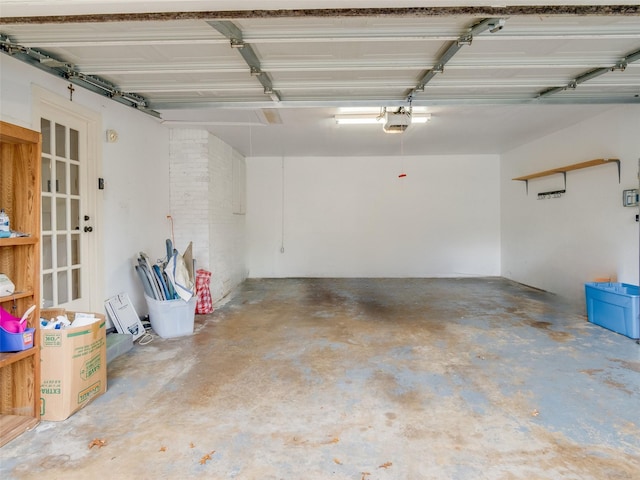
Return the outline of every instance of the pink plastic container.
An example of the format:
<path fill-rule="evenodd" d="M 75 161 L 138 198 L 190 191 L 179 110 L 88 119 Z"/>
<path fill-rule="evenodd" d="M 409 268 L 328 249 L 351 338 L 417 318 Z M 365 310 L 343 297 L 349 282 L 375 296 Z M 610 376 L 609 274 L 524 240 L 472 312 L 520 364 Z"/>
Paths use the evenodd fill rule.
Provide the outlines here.
<path fill-rule="evenodd" d="M 27 322 L 25 321 L 21 323 L 21 319 L 16 317 L 15 317 L 2 308 L 0 308 L 0 327 L 9 333 L 21 333 L 26 330 Z"/>

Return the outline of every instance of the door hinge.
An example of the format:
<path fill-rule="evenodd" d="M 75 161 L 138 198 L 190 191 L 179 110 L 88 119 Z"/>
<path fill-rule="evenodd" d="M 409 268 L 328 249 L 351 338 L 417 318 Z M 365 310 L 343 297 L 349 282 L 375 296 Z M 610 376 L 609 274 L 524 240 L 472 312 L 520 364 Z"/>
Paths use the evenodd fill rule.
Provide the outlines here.
<path fill-rule="evenodd" d="M 98 189 L 100 190 L 104 190 L 104 178 L 98 178 Z"/>

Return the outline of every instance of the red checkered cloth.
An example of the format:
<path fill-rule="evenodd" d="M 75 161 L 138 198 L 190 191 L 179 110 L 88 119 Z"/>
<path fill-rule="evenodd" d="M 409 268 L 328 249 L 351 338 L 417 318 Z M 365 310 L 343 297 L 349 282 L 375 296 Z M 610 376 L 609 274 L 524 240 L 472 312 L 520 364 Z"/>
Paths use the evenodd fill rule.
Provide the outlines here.
<path fill-rule="evenodd" d="M 210 286 L 211 272 L 203 269 L 198 269 L 196 272 L 196 293 L 197 295 L 196 314 L 208 314 L 214 312 L 212 299 L 210 291 Z"/>

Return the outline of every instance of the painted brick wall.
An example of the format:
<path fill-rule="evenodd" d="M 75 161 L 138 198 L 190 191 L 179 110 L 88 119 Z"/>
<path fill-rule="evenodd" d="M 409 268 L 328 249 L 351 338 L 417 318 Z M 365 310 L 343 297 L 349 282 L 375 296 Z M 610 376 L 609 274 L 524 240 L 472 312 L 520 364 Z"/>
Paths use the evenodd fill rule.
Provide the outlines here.
<path fill-rule="evenodd" d="M 218 300 L 246 278 L 245 245 L 245 216 L 233 214 L 233 161 L 244 163 L 244 158 L 221 140 L 205 131 L 197 129 L 172 129 L 170 137 L 170 197 L 176 247 L 182 252 L 191 240 L 197 268 L 203 268 L 212 272 L 211 291 L 214 301 Z"/>

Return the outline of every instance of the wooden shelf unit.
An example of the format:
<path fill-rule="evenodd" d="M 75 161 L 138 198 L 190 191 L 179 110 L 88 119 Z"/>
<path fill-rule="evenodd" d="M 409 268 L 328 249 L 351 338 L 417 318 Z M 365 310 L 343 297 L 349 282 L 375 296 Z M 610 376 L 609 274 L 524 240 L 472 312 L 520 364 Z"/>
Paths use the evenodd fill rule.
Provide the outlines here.
<path fill-rule="evenodd" d="M 617 164 L 619 181 L 620 183 L 620 160 L 615 158 L 609 159 L 596 159 L 560 167 L 531 174 L 514 178 L 511 180 L 518 181 L 524 181 L 526 184 L 527 194 L 528 192 L 528 180 L 549 176 L 556 174 L 563 174 L 565 178 L 565 189 L 566 187 L 566 172 L 607 164 Z"/>
<path fill-rule="evenodd" d="M 0 121 L 0 208 L 4 208 L 10 218 L 12 230 L 28 233 L 29 237 L 5 238 L 0 239 L 0 273 L 6 274 L 15 285 L 15 292 L 11 295 L 0 297 L 0 307 L 18 318 L 31 306 L 37 305 L 30 317 L 28 326 L 35 329 L 34 346 L 25 351 L 0 353 L 0 447 L 37 424 L 40 420 L 40 350 L 39 325 L 40 285 L 40 256 L 39 237 L 40 227 L 41 133 Z"/>

